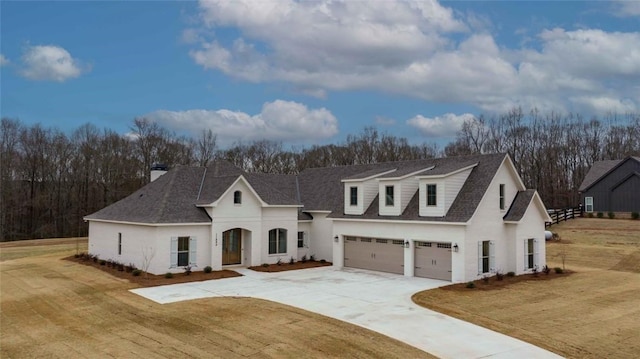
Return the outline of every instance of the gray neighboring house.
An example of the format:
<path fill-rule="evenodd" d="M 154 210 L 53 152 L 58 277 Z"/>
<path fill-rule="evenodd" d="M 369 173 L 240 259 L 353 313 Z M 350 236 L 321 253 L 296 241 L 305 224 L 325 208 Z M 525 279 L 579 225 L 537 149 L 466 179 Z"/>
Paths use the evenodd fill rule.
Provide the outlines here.
<path fill-rule="evenodd" d="M 595 162 L 585 177 L 579 189 L 585 212 L 589 213 L 596 212 L 601 212 L 605 213 L 612 212 L 622 215 L 628 214 L 632 212 L 640 212 L 640 157 L 628 157 L 621 160 L 613 160 L 599 161 Z"/>

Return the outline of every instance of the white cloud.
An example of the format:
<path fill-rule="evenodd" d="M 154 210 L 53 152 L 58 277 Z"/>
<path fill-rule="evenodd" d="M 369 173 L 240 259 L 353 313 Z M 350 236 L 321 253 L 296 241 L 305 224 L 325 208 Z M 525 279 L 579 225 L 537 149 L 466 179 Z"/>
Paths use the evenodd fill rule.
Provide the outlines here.
<path fill-rule="evenodd" d="M 435 1 L 267 1 L 240 0 L 200 2 L 202 29 L 210 34 L 199 36 L 190 53 L 196 64 L 243 80 L 258 83 L 269 82 L 288 83 L 295 90 L 311 96 L 325 98 L 330 91 L 371 90 L 419 98 L 432 102 L 465 103 L 490 112 L 501 112 L 514 107 L 577 111 L 602 107 L 611 104 L 625 109 L 630 103 L 640 107 L 640 100 L 634 87 L 640 80 L 640 32 L 608 32 L 596 29 L 567 30 L 558 28 L 543 31 L 520 46 L 532 47 L 511 48 L 498 44 L 493 36 L 481 30 L 472 32 L 468 29 L 493 29 L 488 19 L 472 14 L 458 16 Z M 241 35 L 234 39 L 211 37 L 212 32 L 221 27 L 235 27 Z M 593 106 L 584 99 L 605 97 L 619 101 L 599 101 L 600 106 Z"/>
<path fill-rule="evenodd" d="M 421 115 L 418 115 L 406 121 L 407 124 L 417 129 L 424 135 L 434 137 L 440 137 L 449 138 L 454 137 L 463 125 L 464 121 L 475 118 L 472 114 L 467 113 L 459 115 L 456 115 L 452 113 L 448 113 L 441 116 L 437 116 L 432 118 L 428 118 Z"/>
<path fill-rule="evenodd" d="M 218 140 L 225 144 L 229 144 L 236 141 L 247 141 L 265 139 L 295 143 L 301 143 L 329 138 L 338 133 L 337 120 L 332 113 L 324 108 L 316 109 L 309 109 L 305 105 L 289 101 L 278 100 L 264 104 L 259 114 L 253 115 L 242 112 L 223 109 L 219 110 L 203 110 L 199 109 L 182 111 L 175 111 L 159 110 L 144 116 L 173 130 L 187 130 L 197 134 L 203 129 L 212 129 L 218 136 Z"/>
<path fill-rule="evenodd" d="M 38 45 L 27 47 L 22 57 L 23 68 L 21 72 L 23 76 L 29 79 L 34 80 L 55 81 L 62 82 L 69 79 L 78 77 L 84 72 L 89 71 L 88 67 L 82 65 L 78 60 L 73 58 L 68 51 L 61 47 L 52 45 Z"/>
<path fill-rule="evenodd" d="M 2 54 L 0 54 L 0 66 L 4 66 L 9 64 L 11 62 Z"/>
<path fill-rule="evenodd" d="M 634 0 L 613 0 L 613 13 L 620 17 L 629 17 L 640 16 L 640 1 Z"/>
<path fill-rule="evenodd" d="M 376 116 L 375 121 L 375 122 L 377 125 L 386 126 L 391 126 L 396 124 L 396 120 L 392 118 L 381 116 Z"/>

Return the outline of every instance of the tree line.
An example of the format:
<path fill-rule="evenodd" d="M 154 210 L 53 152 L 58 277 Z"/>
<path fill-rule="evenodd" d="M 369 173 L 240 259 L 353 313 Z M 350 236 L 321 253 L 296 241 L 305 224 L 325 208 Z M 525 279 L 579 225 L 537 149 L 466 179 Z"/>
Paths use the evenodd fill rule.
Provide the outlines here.
<path fill-rule="evenodd" d="M 282 142 L 263 140 L 234 144 L 224 149 L 219 148 L 215 129 L 206 129 L 196 137 L 180 136 L 145 118 L 134 118 L 129 135 L 121 135 L 109 129 L 101 129 L 86 123 L 67 135 L 54 127 L 44 127 L 39 124 L 28 126 L 16 119 L 2 118 L 0 129 L 0 237 L 2 241 L 35 238 L 87 236 L 88 227 L 82 218 L 130 194 L 148 182 L 152 164 L 207 166 L 214 159 L 224 159 L 249 172 L 294 174 L 308 168 L 372 163 L 485 153 L 510 153 L 527 187 L 537 188 L 547 206 L 554 208 L 579 204 L 577 190 L 586 172 L 595 160 L 618 159 L 631 155 L 640 155 L 640 114 L 612 115 L 587 120 L 578 115 L 542 114 L 535 110 L 527 113 L 517 108 L 503 114 L 490 117 L 480 116 L 465 121 L 453 142 L 441 149 L 434 143 L 410 144 L 407 139 L 379 132 L 376 128 L 368 127 L 358 134 L 348 136 L 344 143 L 285 148 Z"/>

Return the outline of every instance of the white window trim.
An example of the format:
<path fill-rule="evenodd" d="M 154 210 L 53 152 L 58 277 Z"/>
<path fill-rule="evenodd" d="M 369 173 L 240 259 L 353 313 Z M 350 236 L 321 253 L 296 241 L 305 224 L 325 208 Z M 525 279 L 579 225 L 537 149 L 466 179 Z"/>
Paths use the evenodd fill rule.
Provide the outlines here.
<path fill-rule="evenodd" d="M 593 213 L 593 197 L 585 197 L 585 212 L 589 213 Z M 591 207 L 589 211 L 589 206 Z"/>
<path fill-rule="evenodd" d="M 171 237 L 170 252 L 170 268 L 178 268 L 178 253 L 180 253 L 178 250 L 178 238 L 183 237 L 189 237 L 188 247 L 188 254 L 187 265 L 193 267 L 197 267 L 196 258 L 197 260 L 197 238 L 190 236 L 181 236 L 177 237 Z M 184 250 L 180 252 L 185 252 Z"/>

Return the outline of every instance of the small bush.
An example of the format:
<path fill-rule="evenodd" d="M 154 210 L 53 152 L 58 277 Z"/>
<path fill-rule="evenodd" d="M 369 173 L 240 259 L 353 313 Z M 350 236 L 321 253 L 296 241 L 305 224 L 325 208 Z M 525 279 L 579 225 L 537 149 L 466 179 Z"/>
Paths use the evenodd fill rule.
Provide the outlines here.
<path fill-rule="evenodd" d="M 489 282 L 490 277 L 488 276 L 483 276 L 482 279 L 485 284 L 488 284 Z"/>
<path fill-rule="evenodd" d="M 184 267 L 185 275 L 190 275 L 192 272 L 192 267 L 189 265 L 188 265 Z"/>
<path fill-rule="evenodd" d="M 289 261 L 289 264 L 292 265 L 295 263 L 295 260 L 293 256 L 292 256 Z"/>
<path fill-rule="evenodd" d="M 539 271 L 537 265 L 532 269 L 532 273 L 534 277 L 537 277 L 539 273 Z"/>
<path fill-rule="evenodd" d="M 542 271 L 547 275 L 549 275 L 551 271 L 551 268 L 550 268 L 546 265 L 544 266 Z"/>
<path fill-rule="evenodd" d="M 313 261 L 312 262 L 316 261 L 315 255 L 313 254 L 311 254 L 309 258 L 309 261 Z"/>
<path fill-rule="evenodd" d="M 133 269 L 132 271 L 132 275 L 135 276 L 140 276 L 142 273 L 142 271 L 138 269 Z"/>
<path fill-rule="evenodd" d="M 107 261 L 103 260 L 101 260 L 100 259 L 99 264 L 102 266 L 106 265 Z"/>
<path fill-rule="evenodd" d="M 164 277 L 167 279 L 169 279 L 173 278 L 173 273 L 169 272 L 165 273 Z"/>
<path fill-rule="evenodd" d="M 466 288 L 472 289 L 475 288 L 475 283 L 472 281 L 471 281 L 466 284 Z"/>
<path fill-rule="evenodd" d="M 305 255 L 304 254 L 300 261 L 303 263 L 306 263 L 307 259 L 307 256 Z"/>
<path fill-rule="evenodd" d="M 117 270 L 120 271 L 125 271 L 125 267 L 124 265 L 119 263 L 117 266 Z"/>
<path fill-rule="evenodd" d="M 80 258 L 81 256 L 81 254 L 74 254 L 74 258 Z"/>
<path fill-rule="evenodd" d="M 262 267 L 266 267 L 264 268 L 269 267 L 269 264 L 268 263 L 264 263 L 263 262 Z"/>
<path fill-rule="evenodd" d="M 608 218 L 610 219 L 614 219 L 615 217 L 615 213 L 613 212 L 608 212 Z"/>
<path fill-rule="evenodd" d="M 597 218 L 603 218 L 603 213 L 602 212 L 598 212 L 597 214 Z"/>
<path fill-rule="evenodd" d="M 204 267 L 203 271 L 206 273 L 210 273 L 212 272 L 212 268 L 211 266 L 208 266 Z"/>
<path fill-rule="evenodd" d="M 589 218 L 593 218 L 594 217 L 593 213 L 589 212 L 588 214 L 587 212 L 587 217 Z"/>
<path fill-rule="evenodd" d="M 563 269 L 559 267 L 555 267 L 554 270 L 556 274 L 561 274 L 563 273 Z"/>
<path fill-rule="evenodd" d="M 282 259 L 280 258 L 279 257 L 276 263 L 278 266 L 282 265 Z"/>
<path fill-rule="evenodd" d="M 638 220 L 640 217 L 640 213 L 638 212 L 632 212 L 631 214 L 631 218 L 634 220 Z"/>
<path fill-rule="evenodd" d="M 515 272 L 511 271 L 506 273 L 507 277 L 515 277 Z"/>
<path fill-rule="evenodd" d="M 91 258 L 94 263 L 97 263 L 99 258 L 97 255 L 90 255 Z"/>
<path fill-rule="evenodd" d="M 504 278 L 504 273 L 502 271 L 498 270 L 496 273 L 496 278 L 498 281 L 502 281 Z"/>
<path fill-rule="evenodd" d="M 326 260 L 324 259 L 322 259 L 321 258 L 320 263 L 324 263 L 322 264 L 326 263 Z"/>

